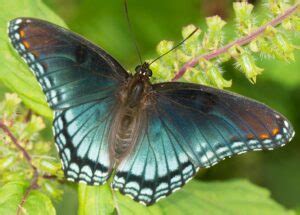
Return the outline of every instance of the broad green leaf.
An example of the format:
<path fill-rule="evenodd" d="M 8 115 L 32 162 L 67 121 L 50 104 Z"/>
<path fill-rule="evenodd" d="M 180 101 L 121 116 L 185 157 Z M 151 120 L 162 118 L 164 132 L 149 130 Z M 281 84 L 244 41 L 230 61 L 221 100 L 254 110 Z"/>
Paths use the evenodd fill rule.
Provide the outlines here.
<path fill-rule="evenodd" d="M 12 91 L 18 93 L 18 94 L 26 105 L 38 113 L 52 119 L 52 113 L 47 104 L 44 96 L 39 85 L 24 62 L 21 59 L 13 50 L 9 43 L 7 33 L 7 25 L 8 21 L 17 17 L 32 17 L 41 18 L 58 24 L 65 27 L 65 25 L 62 20 L 49 9 L 39 0 L 30 0 L 14 1 L 0 0 L 1 13 L 0 14 L 0 60 L 1 64 L 0 71 L 0 80 Z"/>
<path fill-rule="evenodd" d="M 244 180 L 235 180 L 226 182 L 206 182 L 192 181 L 182 189 L 174 194 L 149 207 L 146 207 L 117 192 L 112 192 L 108 184 L 100 187 L 92 187 L 81 184 L 79 186 L 79 215 L 99 215 L 116 213 L 124 215 L 125 214 L 170 214 L 174 215 L 179 214 L 211 214 L 215 215 L 222 214 L 270 214 L 274 215 L 278 214 L 295 214 L 291 211 L 288 211 L 283 207 L 270 198 L 270 193 L 266 189 L 258 187 Z"/>
<path fill-rule="evenodd" d="M 79 215 L 88 214 L 109 214 L 113 213 L 114 209 L 113 194 L 111 190 L 107 184 L 102 186 L 88 186 L 84 184 L 79 184 L 78 190 L 79 208 Z"/>
<path fill-rule="evenodd" d="M 11 215 L 15 215 L 24 194 L 28 186 L 28 183 L 22 182 L 9 182 L 3 186 L 0 190 L 0 214 Z M 48 197 L 37 190 L 30 191 L 30 193 L 26 201 L 21 210 L 21 214 L 46 215 L 52 215 L 56 214 L 55 209 L 52 204 L 51 200 Z"/>

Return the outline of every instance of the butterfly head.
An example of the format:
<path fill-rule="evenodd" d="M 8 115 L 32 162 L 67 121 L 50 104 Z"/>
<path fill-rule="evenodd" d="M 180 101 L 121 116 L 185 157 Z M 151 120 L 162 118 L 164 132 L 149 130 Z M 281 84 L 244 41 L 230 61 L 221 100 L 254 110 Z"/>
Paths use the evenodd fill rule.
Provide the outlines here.
<path fill-rule="evenodd" d="M 141 65 L 138 65 L 135 69 L 136 73 L 141 76 L 145 76 L 149 78 L 150 77 L 152 76 L 152 71 L 149 67 L 149 63 L 145 62 Z"/>

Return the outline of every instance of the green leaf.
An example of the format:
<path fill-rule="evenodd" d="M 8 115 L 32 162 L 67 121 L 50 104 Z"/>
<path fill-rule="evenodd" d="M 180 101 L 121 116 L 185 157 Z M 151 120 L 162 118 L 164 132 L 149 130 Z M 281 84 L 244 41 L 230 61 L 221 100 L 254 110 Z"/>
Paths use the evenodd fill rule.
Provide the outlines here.
<path fill-rule="evenodd" d="M 49 9 L 39 0 L 24 0 L 16 2 L 12 1 L 0 0 L 0 4 L 2 9 L 0 15 L 0 60 L 1 64 L 0 71 L 0 80 L 12 91 L 18 93 L 18 94 L 26 105 L 38 113 L 52 119 L 52 112 L 47 105 L 44 94 L 42 92 L 40 87 L 28 68 L 18 55 L 13 51 L 9 43 L 7 32 L 7 25 L 8 21 L 17 17 L 33 17 L 45 19 L 54 23 L 65 26 L 62 20 Z"/>
<path fill-rule="evenodd" d="M 79 206 L 78 213 L 79 215 L 90 214 L 109 214 L 113 213 L 114 209 L 113 199 L 112 192 L 110 188 L 107 184 L 102 186 L 88 186 L 84 184 L 79 184 L 78 190 L 79 198 L 78 196 L 79 202 Z"/>
<path fill-rule="evenodd" d="M 15 215 L 25 192 L 28 186 L 28 183 L 22 182 L 9 182 L 3 186 L 0 190 L 0 214 L 11 215 Z M 52 204 L 51 200 L 47 196 L 36 190 L 30 191 L 30 193 L 26 201 L 21 210 L 22 212 L 21 214 L 47 215 L 51 215 L 56 214 L 55 209 Z"/>
<path fill-rule="evenodd" d="M 270 194 L 268 190 L 256 186 L 245 180 L 236 180 L 225 182 L 200 182 L 194 180 L 184 187 L 184 188 L 150 207 L 146 207 L 117 192 L 112 192 L 108 184 L 98 187 L 93 187 L 81 184 L 79 186 L 79 214 L 82 215 L 88 214 L 93 215 L 111 214 L 117 212 L 120 214 L 181 214 L 229 214 L 270 214 L 274 215 L 278 214 L 295 214 L 291 211 L 288 211 L 283 207 L 270 198 Z"/>

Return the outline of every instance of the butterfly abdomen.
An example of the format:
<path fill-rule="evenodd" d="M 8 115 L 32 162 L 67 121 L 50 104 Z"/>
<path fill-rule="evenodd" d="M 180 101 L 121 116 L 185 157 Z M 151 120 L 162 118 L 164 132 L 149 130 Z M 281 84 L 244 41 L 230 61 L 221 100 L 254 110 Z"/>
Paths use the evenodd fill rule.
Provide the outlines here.
<path fill-rule="evenodd" d="M 121 108 L 115 112 L 117 112 L 111 126 L 109 137 L 110 147 L 110 153 L 111 159 L 118 163 L 120 161 L 130 153 L 134 147 L 138 139 L 141 128 L 142 121 L 143 117 L 143 113 L 139 111 L 135 108 Z"/>
<path fill-rule="evenodd" d="M 147 95 L 149 86 L 149 81 L 141 79 L 138 75 L 134 75 L 136 76 L 130 78 L 127 83 L 122 89 L 119 95 L 119 106 L 116 111 L 114 119 L 111 126 L 111 131 L 109 136 L 110 148 L 110 154 L 111 158 L 118 162 L 128 155 L 134 148 L 143 129 L 142 123 L 145 115 L 145 108 L 142 107 L 145 106 L 145 95 Z"/>

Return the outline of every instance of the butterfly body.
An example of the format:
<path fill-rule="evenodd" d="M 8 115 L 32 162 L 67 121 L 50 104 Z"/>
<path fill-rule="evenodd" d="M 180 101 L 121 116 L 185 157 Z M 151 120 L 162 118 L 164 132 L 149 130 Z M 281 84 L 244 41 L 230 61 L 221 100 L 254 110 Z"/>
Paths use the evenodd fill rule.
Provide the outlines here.
<path fill-rule="evenodd" d="M 149 76 L 146 70 L 150 68 L 145 64 L 137 69 L 135 75 L 129 77 L 119 91 L 117 95 L 118 107 L 114 114 L 115 116 L 110 127 L 109 139 L 110 151 L 110 159 L 114 162 L 118 163 L 132 151 L 136 144 L 138 140 L 139 134 L 142 130 L 144 126 L 142 124 L 145 120 L 145 109 L 147 108 L 147 104 L 151 102 L 150 100 L 154 98 L 151 97 L 152 89 L 151 84 L 149 80 Z"/>
<path fill-rule="evenodd" d="M 134 76 L 130 76 L 123 86 L 121 88 L 117 100 L 119 101 L 116 110 L 115 116 L 113 121 L 111 125 L 109 136 L 110 153 L 110 157 L 114 162 L 118 163 L 125 157 L 129 154 L 136 144 L 139 136 L 139 133 L 143 127 L 142 124 L 145 120 L 144 120 L 147 103 L 146 99 L 150 99 L 151 91 L 151 85 L 149 81 L 149 77 L 147 75 L 143 75 L 143 71 L 138 71 Z"/>
<path fill-rule="evenodd" d="M 86 183 L 90 185 L 104 184 L 115 170 L 111 186 L 122 193 L 130 196 L 136 201 L 149 205 L 169 195 L 183 186 L 201 169 L 210 167 L 226 158 L 250 151 L 269 150 L 283 146 L 292 139 L 295 133 L 291 124 L 284 116 L 267 106 L 251 99 L 229 92 L 197 84 L 168 82 L 153 84 L 148 80 L 152 73 L 147 62 L 137 67 L 135 75 L 130 75 L 116 60 L 102 49 L 78 35 L 57 25 L 42 20 L 31 18 L 17 18 L 9 22 L 8 33 L 12 45 L 29 66 L 41 86 L 49 105 L 54 110 L 54 119 L 53 126 L 55 143 L 58 150 L 65 176 L 69 181 Z"/>

